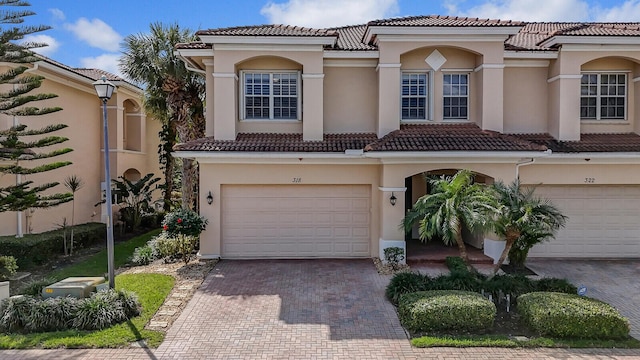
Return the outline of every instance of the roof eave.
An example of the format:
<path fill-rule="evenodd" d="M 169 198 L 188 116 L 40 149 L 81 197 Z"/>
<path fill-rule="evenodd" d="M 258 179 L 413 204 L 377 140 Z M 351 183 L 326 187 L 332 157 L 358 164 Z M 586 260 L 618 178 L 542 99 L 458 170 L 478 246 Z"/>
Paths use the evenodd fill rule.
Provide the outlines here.
<path fill-rule="evenodd" d="M 517 34 L 525 25 L 501 26 L 377 26 L 368 26 L 365 32 L 363 42 L 366 43 L 372 43 L 373 39 L 380 35 L 475 35 L 480 37 L 484 35 L 500 35 L 509 36 Z"/>
<path fill-rule="evenodd" d="M 337 36 L 296 36 L 292 35 L 276 36 L 248 36 L 216 35 L 200 35 L 200 40 L 207 44 L 260 44 L 283 45 L 311 45 L 334 46 L 337 40 Z"/>
<path fill-rule="evenodd" d="M 620 36 L 598 35 L 563 35 L 559 36 L 553 36 L 539 43 L 540 46 L 545 47 L 555 47 L 566 44 L 581 44 L 604 45 L 640 45 L 640 37 L 636 36 Z"/>

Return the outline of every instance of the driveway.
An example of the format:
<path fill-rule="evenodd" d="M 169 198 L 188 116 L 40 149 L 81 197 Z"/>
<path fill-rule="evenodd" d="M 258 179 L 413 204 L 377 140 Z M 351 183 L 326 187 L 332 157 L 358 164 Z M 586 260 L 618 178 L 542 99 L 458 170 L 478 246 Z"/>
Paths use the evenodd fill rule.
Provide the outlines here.
<path fill-rule="evenodd" d="M 618 309 L 622 315 L 630 319 L 631 329 L 630 335 L 640 340 L 640 260 L 535 260 L 527 261 L 527 266 L 542 276 L 565 278 L 577 286 L 584 285 L 587 289 L 587 296 L 601 300 L 610 304 Z"/>
<path fill-rule="evenodd" d="M 158 349 L 152 350 L 139 348 L 111 349 L 8 350 L 0 351 L 0 359 L 107 359 L 111 360 L 160 359 L 422 359 L 640 359 L 640 350 L 602 349 L 512 349 L 488 348 L 412 348 L 398 320 L 393 306 L 385 300 L 383 293 L 390 277 L 378 275 L 371 260 L 222 261 L 213 270 L 168 332 L 165 341 Z M 550 276 L 565 276 L 572 280 L 582 276 L 589 279 L 589 294 L 595 296 L 612 292 L 611 288 L 619 288 L 624 299 L 616 299 L 617 294 L 607 301 L 619 303 L 632 302 L 625 307 L 625 315 L 633 314 L 640 303 L 636 278 L 626 276 L 638 276 L 638 266 L 631 264 L 612 263 L 612 268 L 589 262 L 568 263 L 559 261 L 536 261 L 532 266 Z M 635 298 L 629 297 L 629 288 L 634 289 Z M 637 319 L 632 328 L 637 331 Z"/>

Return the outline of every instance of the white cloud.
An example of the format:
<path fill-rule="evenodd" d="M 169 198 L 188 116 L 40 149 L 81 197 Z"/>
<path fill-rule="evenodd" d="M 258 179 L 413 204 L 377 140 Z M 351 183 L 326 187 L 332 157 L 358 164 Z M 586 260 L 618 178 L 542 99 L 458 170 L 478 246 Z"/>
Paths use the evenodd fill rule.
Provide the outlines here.
<path fill-rule="evenodd" d="M 103 54 L 96 57 L 89 57 L 81 58 L 80 61 L 81 67 L 95 69 L 99 69 L 115 74 L 119 76 L 124 77 L 120 71 L 118 67 L 119 60 L 120 56 L 119 54 Z"/>
<path fill-rule="evenodd" d="M 472 7 L 458 15 L 486 18 L 527 21 L 585 21 L 589 19 L 589 7 L 586 1 L 582 0 L 489 0 L 482 4 Z M 448 1 L 448 9 L 458 9 L 457 2 L 453 1 Z"/>
<path fill-rule="evenodd" d="M 116 32 L 113 28 L 98 18 L 90 21 L 85 18 L 80 18 L 74 23 L 65 24 L 65 28 L 73 33 L 79 39 L 86 42 L 91 46 L 107 51 L 118 51 L 122 40 L 122 36 Z"/>
<path fill-rule="evenodd" d="M 63 11 L 59 9 L 55 8 L 50 8 L 52 9 L 48 9 L 48 10 L 56 20 L 64 21 L 66 18 L 66 17 Z"/>
<path fill-rule="evenodd" d="M 38 48 L 33 48 L 32 50 L 37 53 L 46 56 L 50 56 L 57 51 L 61 44 L 54 38 L 48 35 L 36 34 L 38 35 L 28 35 L 24 37 L 22 43 L 40 43 L 47 44 L 47 46 Z"/>
<path fill-rule="evenodd" d="M 270 1 L 260 10 L 261 14 L 267 18 L 270 23 L 302 26 L 316 28 L 323 28 L 354 24 L 365 23 L 372 20 L 395 16 L 398 12 L 398 0 L 289 0 L 282 3 Z"/>
<path fill-rule="evenodd" d="M 595 21 L 610 22 L 637 22 L 640 17 L 640 0 L 626 0 L 623 4 L 609 8 L 598 8 L 595 12 Z"/>

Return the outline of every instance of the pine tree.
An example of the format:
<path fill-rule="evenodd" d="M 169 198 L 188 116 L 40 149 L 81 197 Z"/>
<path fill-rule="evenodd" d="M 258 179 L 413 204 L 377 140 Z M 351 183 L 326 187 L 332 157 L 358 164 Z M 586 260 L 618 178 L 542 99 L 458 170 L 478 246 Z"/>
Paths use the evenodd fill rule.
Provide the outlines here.
<path fill-rule="evenodd" d="M 39 60 L 31 49 L 47 45 L 40 43 L 30 43 L 22 41 L 26 35 L 48 30 L 48 26 L 29 26 L 23 25 L 25 17 L 35 15 L 33 11 L 19 9 L 30 6 L 29 2 L 18 0 L 0 0 L 0 16 L 0 63 L 10 63 L 9 69 L 0 73 L 0 113 L 13 118 L 14 122 L 11 128 L 0 131 L 0 173 L 16 175 L 16 186 L 0 187 L 0 212 L 11 211 L 22 211 L 32 208 L 46 208 L 70 201 L 74 198 L 71 193 L 53 193 L 48 190 L 58 185 L 55 181 L 37 185 L 32 181 L 21 182 L 19 177 L 53 170 L 71 164 L 68 160 L 45 163 L 39 160 L 52 158 L 73 151 L 69 148 L 50 150 L 44 148 L 66 142 L 68 138 L 50 134 L 68 126 L 61 124 L 49 125 L 36 130 L 28 129 L 26 125 L 18 123 L 17 118 L 43 115 L 63 110 L 58 107 L 33 107 L 34 102 L 55 98 L 56 94 L 31 93 L 41 86 L 44 78 L 27 72 L 29 68 L 28 64 Z M 35 161 L 38 165 L 26 166 L 30 161 Z"/>

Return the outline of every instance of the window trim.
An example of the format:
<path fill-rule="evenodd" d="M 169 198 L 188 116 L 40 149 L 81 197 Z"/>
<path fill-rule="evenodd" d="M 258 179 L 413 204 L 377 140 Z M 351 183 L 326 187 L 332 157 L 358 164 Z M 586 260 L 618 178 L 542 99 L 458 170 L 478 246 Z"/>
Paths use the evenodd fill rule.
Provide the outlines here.
<path fill-rule="evenodd" d="M 256 122 L 268 122 L 272 123 L 277 122 L 300 122 L 301 120 L 302 91 L 301 72 L 300 70 L 294 70 L 272 69 L 270 70 L 265 69 L 261 70 L 240 70 L 239 103 L 239 121 Z M 273 91 L 270 91 L 269 98 L 269 118 L 252 118 L 246 117 L 246 113 L 245 104 L 246 100 L 245 85 L 245 74 L 269 74 L 271 80 L 274 73 L 275 74 L 296 74 L 296 97 L 297 101 L 296 108 L 296 119 L 282 118 L 275 118 L 273 101 L 274 97 Z M 271 81 L 270 88 L 272 89 L 273 84 Z"/>
<path fill-rule="evenodd" d="M 469 121 L 470 104 L 471 76 L 470 72 L 462 71 L 449 71 L 443 72 L 442 79 L 442 120 L 448 122 L 465 121 Z M 445 95 L 444 88 L 445 84 L 444 81 L 444 77 L 447 75 L 466 75 L 467 79 L 466 85 L 467 91 L 465 96 L 457 96 Z M 444 98 L 463 98 L 463 97 L 467 99 L 466 106 L 467 113 L 466 117 L 445 117 L 444 113 L 445 105 Z"/>
<path fill-rule="evenodd" d="M 581 122 L 601 123 L 615 123 L 628 122 L 629 87 L 629 76 L 630 70 L 593 70 L 589 71 L 581 71 L 580 84 L 580 93 L 579 95 L 580 103 L 579 107 L 580 117 Z M 601 118 L 601 111 L 602 103 L 601 105 L 602 94 L 600 93 L 601 89 L 601 75 L 623 75 L 625 78 L 624 88 L 625 87 L 623 112 L 624 111 L 623 117 L 619 118 Z M 595 96 L 596 100 L 596 118 L 586 118 L 582 117 L 582 99 L 586 97 L 582 95 L 582 77 L 585 75 L 593 75 L 597 75 L 597 81 L 596 85 L 597 93 Z M 586 96 L 587 99 L 590 96 Z"/>
<path fill-rule="evenodd" d="M 423 123 L 429 121 L 433 121 L 434 117 L 434 102 L 435 96 L 433 96 L 434 87 L 434 71 L 421 69 L 416 70 L 406 69 L 401 71 L 399 85 L 399 118 L 402 123 Z M 403 100 L 402 89 L 403 84 L 402 81 L 405 74 L 409 75 L 414 74 L 427 76 L 427 80 L 426 84 L 427 88 L 425 98 L 426 96 L 425 104 L 427 108 L 425 111 L 425 119 L 404 119 L 402 113 L 402 98 Z"/>

